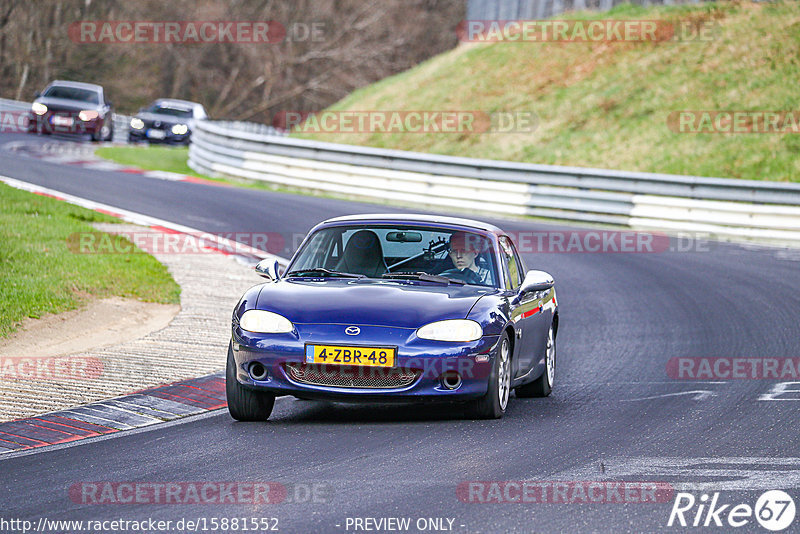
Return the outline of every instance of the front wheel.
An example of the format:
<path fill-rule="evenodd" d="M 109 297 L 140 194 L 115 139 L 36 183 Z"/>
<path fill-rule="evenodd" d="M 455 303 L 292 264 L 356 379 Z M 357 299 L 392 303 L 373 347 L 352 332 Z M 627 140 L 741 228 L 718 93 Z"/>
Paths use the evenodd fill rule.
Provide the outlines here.
<path fill-rule="evenodd" d="M 503 333 L 500 339 L 489 379 L 488 390 L 486 395 L 474 401 L 469 406 L 468 415 L 476 419 L 499 419 L 504 415 L 510 395 L 511 375 L 511 346 L 507 333 Z"/>
<path fill-rule="evenodd" d="M 229 344 L 226 369 L 226 394 L 229 413 L 235 419 L 241 421 L 267 421 L 274 407 L 275 395 L 267 392 L 256 391 L 243 387 L 236 378 L 236 365 L 233 355 L 232 348 Z"/>
<path fill-rule="evenodd" d="M 516 388 L 516 395 L 521 398 L 540 397 L 548 397 L 552 391 L 554 383 L 556 363 L 556 343 L 553 325 L 551 325 L 548 334 L 545 358 L 545 372 L 537 379 L 532 382 L 523 385 Z"/>

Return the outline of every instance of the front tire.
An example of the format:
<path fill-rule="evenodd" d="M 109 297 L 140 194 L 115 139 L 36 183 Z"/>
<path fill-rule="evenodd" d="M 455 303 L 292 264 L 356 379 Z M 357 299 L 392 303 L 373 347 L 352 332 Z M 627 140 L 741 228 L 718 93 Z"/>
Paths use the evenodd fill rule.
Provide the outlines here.
<path fill-rule="evenodd" d="M 232 417 L 239 421 L 267 421 L 274 407 L 275 395 L 267 392 L 256 391 L 243 387 L 236 378 L 236 364 L 233 357 L 232 346 L 229 345 L 226 369 L 226 394 L 229 412 Z"/>
<path fill-rule="evenodd" d="M 91 139 L 93 142 L 108 141 L 113 140 L 113 125 L 111 126 L 108 125 L 107 121 L 104 121 L 103 124 L 95 133 L 91 134 Z"/>
<path fill-rule="evenodd" d="M 468 407 L 468 415 L 475 419 L 499 419 L 504 415 L 510 395 L 511 375 L 511 344 L 508 336 L 505 331 L 500 339 L 489 379 L 488 391 L 486 395 L 472 402 Z"/>
<path fill-rule="evenodd" d="M 554 382 L 556 363 L 556 340 L 553 325 L 551 325 L 548 334 L 545 358 L 545 372 L 537 379 L 532 382 L 523 385 L 516 388 L 516 395 L 521 398 L 542 397 L 546 397 L 550 395 Z"/>

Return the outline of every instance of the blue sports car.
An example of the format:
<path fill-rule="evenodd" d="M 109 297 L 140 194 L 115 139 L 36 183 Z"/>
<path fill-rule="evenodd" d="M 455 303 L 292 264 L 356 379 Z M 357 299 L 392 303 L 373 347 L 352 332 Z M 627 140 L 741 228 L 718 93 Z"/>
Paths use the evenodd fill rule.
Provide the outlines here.
<path fill-rule="evenodd" d="M 229 412 L 236 420 L 265 420 L 270 416 L 276 396 L 291 395 L 301 398 L 364 402 L 464 402 L 473 418 L 500 418 L 504 415 L 512 387 L 518 397 L 548 396 L 552 390 L 555 370 L 558 311 L 553 278 L 543 271 L 527 271 L 511 239 L 500 228 L 468 219 L 419 215 L 370 215 L 340 217 L 321 222 L 309 232 L 282 275 L 276 263 L 265 260 L 255 270 L 269 281 L 248 290 L 237 305 L 232 316 L 232 338 L 227 357 L 226 387 Z"/>

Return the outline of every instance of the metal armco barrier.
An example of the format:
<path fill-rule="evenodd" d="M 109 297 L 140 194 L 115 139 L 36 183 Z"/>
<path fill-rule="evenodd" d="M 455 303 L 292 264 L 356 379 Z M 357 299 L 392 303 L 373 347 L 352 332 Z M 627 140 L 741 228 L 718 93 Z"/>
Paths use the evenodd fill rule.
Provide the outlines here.
<path fill-rule="evenodd" d="M 424 206 L 472 210 L 501 214 L 536 216 L 563 220 L 621 225 L 642 229 L 674 231 L 705 232 L 723 237 L 800 243 L 800 184 L 795 184 L 633 172 L 520 163 L 425 154 L 287 138 L 243 130 L 236 122 L 204 121 L 196 126 L 190 147 L 188 164 L 194 171 L 213 176 L 227 176 L 268 182 L 279 185 L 372 199 L 386 199 Z"/>

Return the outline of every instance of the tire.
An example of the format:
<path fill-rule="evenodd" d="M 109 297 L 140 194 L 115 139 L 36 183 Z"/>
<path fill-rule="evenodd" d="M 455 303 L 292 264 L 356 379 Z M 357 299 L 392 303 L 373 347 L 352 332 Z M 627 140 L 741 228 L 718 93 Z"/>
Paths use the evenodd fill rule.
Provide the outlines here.
<path fill-rule="evenodd" d="M 272 411 L 275 400 L 275 395 L 267 392 L 256 391 L 245 388 L 239 383 L 236 377 L 236 365 L 233 355 L 232 348 L 229 344 L 226 369 L 226 393 L 229 413 L 231 417 L 239 421 L 267 421 Z"/>
<path fill-rule="evenodd" d="M 489 378 L 488 389 L 486 395 L 469 403 L 467 413 L 469 417 L 475 419 L 498 419 L 502 417 L 506 410 L 510 395 L 511 371 L 511 345 L 508 335 L 504 332 L 498 343 L 493 365 Z"/>
<path fill-rule="evenodd" d="M 545 357 L 545 372 L 537 379 L 532 382 L 523 385 L 516 388 L 516 395 L 521 398 L 542 397 L 546 397 L 550 395 L 554 382 L 556 363 L 556 340 L 553 325 L 551 324 L 548 335 Z"/>
<path fill-rule="evenodd" d="M 113 140 L 113 124 L 110 126 L 104 121 L 102 126 L 100 128 L 96 133 L 91 134 L 91 139 L 93 142 L 108 141 Z"/>

